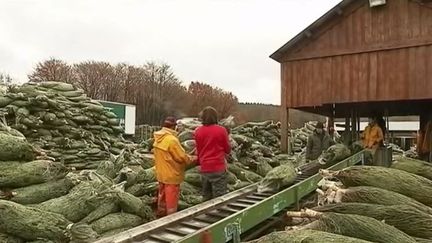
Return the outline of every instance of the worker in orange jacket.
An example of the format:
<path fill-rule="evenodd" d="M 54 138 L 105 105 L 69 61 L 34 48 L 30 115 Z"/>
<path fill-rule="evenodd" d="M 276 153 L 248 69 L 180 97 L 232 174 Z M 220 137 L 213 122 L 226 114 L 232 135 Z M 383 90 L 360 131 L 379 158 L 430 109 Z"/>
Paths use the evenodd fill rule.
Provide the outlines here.
<path fill-rule="evenodd" d="M 374 151 L 383 144 L 384 139 L 384 135 L 382 130 L 378 124 L 376 119 L 375 118 L 371 118 L 368 125 L 365 129 L 361 136 L 364 148 L 373 150 Z"/>
<path fill-rule="evenodd" d="M 172 117 L 167 117 L 164 122 L 162 129 L 154 133 L 154 141 L 153 148 L 155 163 L 155 168 L 157 180 L 159 184 L 157 204 L 157 216 L 162 217 L 177 212 L 180 189 L 180 184 L 183 182 L 185 169 L 187 165 L 193 163 L 193 158 L 188 156 L 184 149 L 183 149 L 177 136 L 177 132 L 175 131 L 176 125 L 176 119 Z"/>

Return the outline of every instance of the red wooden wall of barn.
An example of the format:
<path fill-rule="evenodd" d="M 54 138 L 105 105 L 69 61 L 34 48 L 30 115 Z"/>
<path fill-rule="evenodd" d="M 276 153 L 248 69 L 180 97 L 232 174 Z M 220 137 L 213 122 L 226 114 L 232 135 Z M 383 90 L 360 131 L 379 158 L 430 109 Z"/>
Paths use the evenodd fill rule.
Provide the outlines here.
<path fill-rule="evenodd" d="M 311 29 L 312 37 L 303 41 L 285 54 L 282 59 L 282 105 L 289 107 L 302 107 L 319 106 L 323 104 L 375 101 L 385 101 L 411 99 L 432 99 L 432 4 L 419 4 L 414 1 L 406 0 L 389 0 L 385 6 L 376 8 L 369 8 L 366 0 L 361 4 L 353 4 L 343 11 L 343 15 L 334 18 L 315 30 Z"/>

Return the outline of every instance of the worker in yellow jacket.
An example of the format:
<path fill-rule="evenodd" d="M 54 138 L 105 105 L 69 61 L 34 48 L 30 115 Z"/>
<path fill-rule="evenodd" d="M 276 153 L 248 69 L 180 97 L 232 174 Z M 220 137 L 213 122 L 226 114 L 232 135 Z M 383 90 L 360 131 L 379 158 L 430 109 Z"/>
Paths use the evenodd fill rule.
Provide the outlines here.
<path fill-rule="evenodd" d="M 365 129 L 361 136 L 364 148 L 368 149 L 372 149 L 374 151 L 383 144 L 384 139 L 384 135 L 382 130 L 378 124 L 376 119 L 370 119 L 368 125 Z"/>
<path fill-rule="evenodd" d="M 173 117 L 167 117 L 164 122 L 162 129 L 154 133 L 154 141 L 153 148 L 155 163 L 155 168 L 157 180 L 159 184 L 157 205 L 158 203 L 157 216 L 162 217 L 177 212 L 180 189 L 180 184 L 183 182 L 185 169 L 187 165 L 193 163 L 193 158 L 188 156 L 184 149 L 183 149 L 177 136 L 177 132 L 175 131 L 176 125 L 176 119 Z"/>

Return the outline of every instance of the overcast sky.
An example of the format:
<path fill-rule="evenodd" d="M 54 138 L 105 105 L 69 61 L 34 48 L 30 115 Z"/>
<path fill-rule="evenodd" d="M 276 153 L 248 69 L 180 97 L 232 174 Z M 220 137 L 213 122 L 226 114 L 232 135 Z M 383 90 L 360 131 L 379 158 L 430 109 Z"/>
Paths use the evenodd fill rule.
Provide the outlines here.
<path fill-rule="evenodd" d="M 55 57 L 70 62 L 89 60 L 116 62 L 124 62 L 139 65 L 149 61 L 167 62 L 178 76 L 186 85 L 191 81 L 203 81 L 233 92 L 242 101 L 280 104 L 279 64 L 267 57 L 341 0 L 0 0 L 0 71 L 8 73 L 19 81 L 26 81 L 26 76 L 32 69 L 36 63 L 50 57 Z"/>

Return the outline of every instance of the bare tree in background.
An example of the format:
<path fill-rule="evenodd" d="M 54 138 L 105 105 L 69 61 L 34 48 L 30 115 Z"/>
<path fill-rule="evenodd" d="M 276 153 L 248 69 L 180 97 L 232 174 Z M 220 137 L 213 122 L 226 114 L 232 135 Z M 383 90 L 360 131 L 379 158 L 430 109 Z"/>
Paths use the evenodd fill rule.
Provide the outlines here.
<path fill-rule="evenodd" d="M 139 109 L 143 112 L 137 116 L 145 116 L 144 120 L 145 120 L 153 124 L 159 124 L 166 115 L 181 115 L 176 113 L 181 113 L 184 107 L 182 104 L 186 103 L 187 95 L 186 89 L 182 85 L 180 80 L 175 75 L 169 65 L 165 64 L 159 65 L 153 62 L 149 62 L 143 66 L 144 72 L 144 78 L 140 84 L 140 92 L 138 97 L 141 101 L 136 103 L 143 105 Z"/>
<path fill-rule="evenodd" d="M 121 102 L 136 104 L 138 103 L 138 99 L 137 99 L 139 95 L 142 91 L 140 90 L 141 86 L 141 82 L 144 80 L 145 74 L 145 70 L 142 68 L 129 65 L 126 69 L 125 72 L 125 76 L 123 82 L 122 80 L 123 89 L 120 89 L 121 97 L 122 97 Z"/>
<path fill-rule="evenodd" d="M 128 65 L 124 63 L 121 63 L 110 67 L 107 71 L 107 80 L 101 84 L 101 92 L 103 96 L 101 99 L 106 100 L 110 100 L 117 101 L 124 100 L 124 96 L 121 91 L 126 89 L 127 74 L 128 70 Z"/>
<path fill-rule="evenodd" d="M 226 117 L 233 113 L 238 103 L 238 98 L 230 92 L 225 91 L 221 89 L 204 83 L 198 82 L 192 82 L 189 86 L 188 90 L 191 101 L 189 112 L 192 115 L 196 115 L 202 109 L 206 106 L 211 106 L 215 108 L 219 113 L 220 117 Z"/>
<path fill-rule="evenodd" d="M 33 81 L 44 81 L 53 80 L 71 83 L 84 90 L 90 98 L 118 102 L 122 102 L 136 105 L 137 117 L 138 124 L 151 124 L 158 125 L 168 114 L 180 117 L 189 115 L 194 116 L 206 105 L 212 105 L 220 112 L 221 116 L 227 116 L 234 110 L 238 100 L 233 94 L 203 83 L 193 82 L 187 89 L 174 73 L 169 65 L 149 62 L 142 66 L 135 66 L 122 63 L 113 65 L 107 62 L 93 61 L 82 62 L 71 65 L 56 59 L 50 59 L 38 64 L 28 78 Z"/>
<path fill-rule="evenodd" d="M 114 82 L 113 77 L 113 68 L 110 63 L 105 62 L 87 61 L 73 65 L 73 72 L 76 78 L 76 79 L 71 82 L 86 92 L 86 94 L 95 99 L 104 99 L 108 96 L 106 86 L 109 86 L 111 82 Z"/>
<path fill-rule="evenodd" d="M 238 103 L 238 99 L 235 95 L 230 92 L 223 91 L 219 89 L 218 88 L 219 91 L 216 99 L 218 100 L 218 110 L 222 117 L 228 117 L 228 116 L 233 114 L 233 113 L 236 109 Z"/>
<path fill-rule="evenodd" d="M 73 80 L 73 76 L 72 67 L 64 61 L 53 58 L 49 58 L 51 59 L 44 61 L 37 64 L 32 73 L 28 76 L 29 80 L 34 82 L 51 81 L 55 81 L 70 82 Z"/>

